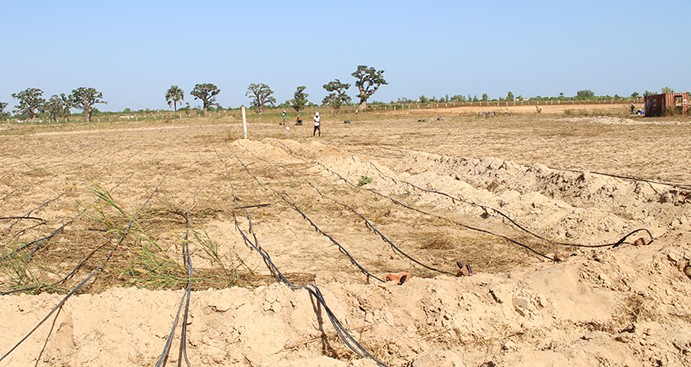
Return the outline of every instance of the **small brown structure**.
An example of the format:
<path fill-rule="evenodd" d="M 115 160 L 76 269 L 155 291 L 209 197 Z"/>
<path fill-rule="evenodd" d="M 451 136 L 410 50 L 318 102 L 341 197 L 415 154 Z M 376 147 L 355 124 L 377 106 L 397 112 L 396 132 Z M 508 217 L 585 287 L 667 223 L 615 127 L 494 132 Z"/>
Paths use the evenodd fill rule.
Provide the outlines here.
<path fill-rule="evenodd" d="M 688 92 L 682 93 L 670 93 L 644 96 L 645 112 L 646 117 L 680 114 L 685 117 L 688 116 L 688 98 L 689 100 Z"/>

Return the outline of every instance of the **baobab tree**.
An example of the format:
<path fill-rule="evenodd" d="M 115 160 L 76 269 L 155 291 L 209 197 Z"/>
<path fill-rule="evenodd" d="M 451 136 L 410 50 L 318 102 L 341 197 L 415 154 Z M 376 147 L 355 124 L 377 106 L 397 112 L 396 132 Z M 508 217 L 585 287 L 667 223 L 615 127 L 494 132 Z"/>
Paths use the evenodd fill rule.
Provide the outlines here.
<path fill-rule="evenodd" d="M 51 121 L 56 122 L 58 118 L 67 118 L 70 114 L 71 103 L 69 97 L 63 93 L 59 95 L 53 95 L 45 104 L 45 110 L 48 114 Z"/>
<path fill-rule="evenodd" d="M 203 104 L 203 111 L 206 112 L 208 108 L 218 104 L 215 101 L 215 97 L 222 91 L 218 87 L 213 84 L 209 83 L 205 83 L 201 84 L 196 84 L 190 95 L 195 96 L 195 100 L 200 99 Z"/>
<path fill-rule="evenodd" d="M 277 102 L 273 96 L 273 92 L 269 86 L 263 83 L 251 83 L 248 88 L 246 95 L 252 99 L 251 106 L 257 108 L 258 113 L 263 113 L 266 105 L 269 104 L 273 105 Z"/>
<path fill-rule="evenodd" d="M 383 77 L 384 70 L 377 70 L 372 67 L 368 67 L 364 65 L 359 65 L 356 71 L 351 74 L 356 80 L 355 85 L 359 90 L 358 96 L 359 100 L 360 110 L 364 111 L 367 106 L 367 100 L 378 90 L 380 86 L 388 84 L 386 80 Z"/>
<path fill-rule="evenodd" d="M 98 103 L 107 104 L 107 102 L 102 99 L 103 95 L 94 88 L 88 87 L 81 87 L 72 91 L 71 95 L 69 96 L 70 104 L 72 107 L 83 110 L 85 121 L 90 122 L 93 111 L 93 106 Z"/>
<path fill-rule="evenodd" d="M 43 91 L 37 88 L 28 88 L 20 92 L 12 94 L 12 97 L 18 100 L 19 104 L 13 113 L 28 117 L 29 120 L 33 120 L 38 112 L 40 113 L 45 103 L 45 99 L 42 97 Z"/>
<path fill-rule="evenodd" d="M 335 80 L 323 85 L 323 88 L 330 93 L 323 99 L 322 103 L 333 108 L 337 114 L 343 104 L 347 104 L 351 102 L 351 97 L 346 94 L 346 92 L 350 87 L 350 83 L 342 83 L 339 79 L 335 79 Z"/>
<path fill-rule="evenodd" d="M 184 98 L 184 93 L 182 89 L 175 85 L 172 85 L 167 91 L 165 96 L 166 100 L 169 105 L 169 106 L 174 108 L 174 111 L 177 111 L 177 103 L 181 102 Z"/>

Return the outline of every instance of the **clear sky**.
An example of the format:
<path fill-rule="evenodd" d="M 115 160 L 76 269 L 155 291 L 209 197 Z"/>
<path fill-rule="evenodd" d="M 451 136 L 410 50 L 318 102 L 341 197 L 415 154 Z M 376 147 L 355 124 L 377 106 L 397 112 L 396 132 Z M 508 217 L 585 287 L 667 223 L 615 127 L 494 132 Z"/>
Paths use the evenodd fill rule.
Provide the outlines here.
<path fill-rule="evenodd" d="M 336 78 L 353 84 L 352 72 L 361 64 L 385 70 L 384 76 L 390 84 L 382 87 L 371 99 L 386 102 L 403 97 L 488 94 L 490 98 L 504 97 L 511 90 L 515 96 L 574 96 L 578 90 L 589 89 L 600 95 L 629 96 L 632 92 L 657 91 L 666 86 L 678 91 L 691 90 L 691 39 L 688 26 L 691 22 L 691 1 L 686 0 L 474 1 L 390 1 L 362 0 L 336 1 L 266 0 L 262 1 L 102 0 L 76 1 L 0 0 L 0 101 L 10 103 L 9 111 L 17 104 L 10 94 L 32 87 L 43 89 L 45 98 L 83 86 L 96 88 L 110 104 L 97 107 L 109 111 L 168 108 L 163 95 L 172 84 L 185 90 L 185 100 L 193 106 L 200 104 L 188 94 L 197 83 L 214 83 L 222 90 L 217 99 L 224 108 L 250 104 L 245 94 L 250 83 L 267 83 L 279 103 L 291 98 L 297 86 L 305 85 L 311 102 L 320 103 L 326 93 L 321 86 Z M 357 95 L 352 85 L 350 95 Z"/>

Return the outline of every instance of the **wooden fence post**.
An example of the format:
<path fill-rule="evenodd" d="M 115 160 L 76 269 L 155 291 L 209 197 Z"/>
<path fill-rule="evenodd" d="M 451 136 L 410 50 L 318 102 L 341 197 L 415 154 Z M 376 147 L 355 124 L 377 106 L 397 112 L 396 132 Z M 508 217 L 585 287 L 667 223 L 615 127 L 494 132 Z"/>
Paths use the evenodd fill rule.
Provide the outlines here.
<path fill-rule="evenodd" d="M 247 130 L 246 117 L 246 111 L 244 106 L 243 105 L 241 109 L 242 113 L 242 116 L 243 132 L 244 139 L 247 139 L 248 134 Z"/>

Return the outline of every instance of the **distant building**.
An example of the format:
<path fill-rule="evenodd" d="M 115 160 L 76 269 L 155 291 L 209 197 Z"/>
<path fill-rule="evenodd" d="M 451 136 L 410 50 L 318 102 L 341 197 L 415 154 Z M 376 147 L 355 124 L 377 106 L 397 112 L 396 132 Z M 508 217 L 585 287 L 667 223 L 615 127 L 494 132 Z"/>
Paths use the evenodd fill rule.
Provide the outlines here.
<path fill-rule="evenodd" d="M 688 116 L 688 110 L 689 96 L 687 92 L 682 93 L 670 93 L 644 96 L 645 112 L 645 116 L 649 117 L 652 116 L 662 116 L 666 115 L 679 114 L 685 117 Z"/>

